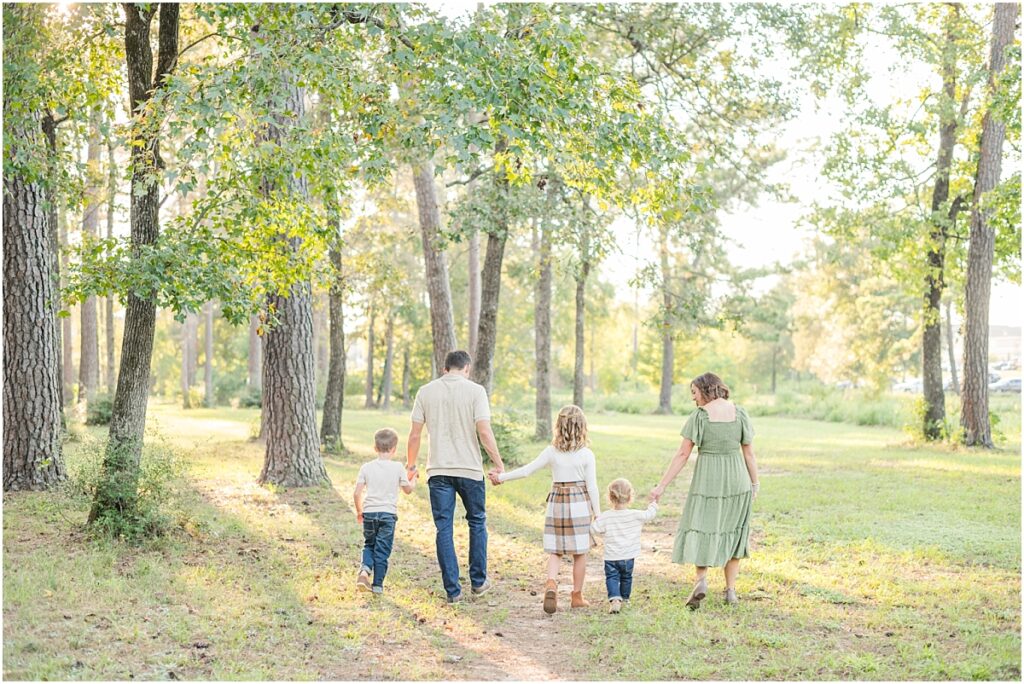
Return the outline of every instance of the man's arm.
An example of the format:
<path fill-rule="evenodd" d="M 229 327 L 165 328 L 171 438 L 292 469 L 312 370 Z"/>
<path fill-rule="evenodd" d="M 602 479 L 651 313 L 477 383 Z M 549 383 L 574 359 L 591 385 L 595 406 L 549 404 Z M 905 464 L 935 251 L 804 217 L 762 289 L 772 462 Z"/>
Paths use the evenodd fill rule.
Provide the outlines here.
<path fill-rule="evenodd" d="M 411 472 L 415 470 L 420 448 L 421 438 L 424 423 L 420 422 L 412 421 L 410 431 L 407 442 L 407 461 L 406 468 L 407 472 Z"/>
<path fill-rule="evenodd" d="M 482 445 L 487 452 L 498 473 L 504 472 L 504 467 L 489 420 L 488 419 L 476 420 L 476 428 Z"/>

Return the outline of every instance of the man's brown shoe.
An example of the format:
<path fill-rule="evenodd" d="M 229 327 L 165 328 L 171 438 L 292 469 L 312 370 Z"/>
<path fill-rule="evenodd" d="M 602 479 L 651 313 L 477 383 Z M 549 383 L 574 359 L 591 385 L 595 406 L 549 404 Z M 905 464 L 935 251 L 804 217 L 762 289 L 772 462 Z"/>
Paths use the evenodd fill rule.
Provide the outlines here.
<path fill-rule="evenodd" d="M 544 613 L 553 614 L 557 611 L 557 584 L 555 580 L 550 579 L 546 581 L 543 605 Z"/>

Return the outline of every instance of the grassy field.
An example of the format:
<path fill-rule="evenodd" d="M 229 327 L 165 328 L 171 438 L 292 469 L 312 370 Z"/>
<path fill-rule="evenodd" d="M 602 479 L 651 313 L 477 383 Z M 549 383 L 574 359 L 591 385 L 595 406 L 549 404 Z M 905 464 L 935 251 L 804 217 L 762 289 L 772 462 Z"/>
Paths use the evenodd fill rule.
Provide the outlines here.
<path fill-rule="evenodd" d="M 755 418 L 763 490 L 755 504 L 752 557 L 741 566 L 738 607 L 724 604 L 720 572 L 711 574 L 711 594 L 698 613 L 683 608 L 693 569 L 669 563 L 671 544 L 692 465 L 666 493 L 660 516 L 645 529 L 643 556 L 638 560 L 632 605 L 617 617 L 604 613 L 600 549 L 591 554 L 587 582 L 592 608 L 545 617 L 539 605 L 545 557 L 540 546 L 547 473 L 489 489 L 490 571 L 497 588 L 479 601 L 449 607 L 443 601 L 425 485 L 403 499 L 386 595 L 378 599 L 355 591 L 353 580 L 362 539 L 349 500 L 358 464 L 369 458 L 372 430 L 388 424 L 406 433 L 406 415 L 346 410 L 344 436 L 352 454 L 327 460 L 333 487 L 277 492 L 254 485 L 263 452 L 248 440 L 255 410 L 198 409 L 185 412 L 164 403 L 150 406 L 151 431 L 179 451 L 189 465 L 178 530 L 143 549 L 90 540 L 80 528 L 85 510 L 57 510 L 48 494 L 4 495 L 4 678 L 9 679 L 542 679 L 1020 679 L 1020 426 L 1017 418 L 1001 424 L 1012 442 L 994 453 L 915 447 L 896 429 L 773 417 Z M 680 417 L 593 415 L 591 430 L 602 487 L 615 477 L 628 476 L 645 497 L 677 446 Z M 72 464 L 104 437 L 103 429 L 90 429 L 85 438 L 67 445 Z M 467 537 L 462 525 L 455 539 L 464 560 Z"/>

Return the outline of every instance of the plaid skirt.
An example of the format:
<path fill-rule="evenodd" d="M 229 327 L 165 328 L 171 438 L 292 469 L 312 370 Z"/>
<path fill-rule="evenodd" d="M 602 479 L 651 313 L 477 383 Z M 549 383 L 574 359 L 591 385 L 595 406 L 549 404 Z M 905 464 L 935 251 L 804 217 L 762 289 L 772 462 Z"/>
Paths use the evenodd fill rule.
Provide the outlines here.
<path fill-rule="evenodd" d="M 582 554 L 589 551 L 591 543 L 590 525 L 593 517 L 593 509 L 585 481 L 553 483 L 552 489 L 547 498 L 547 509 L 543 541 L 545 552 L 553 554 Z"/>

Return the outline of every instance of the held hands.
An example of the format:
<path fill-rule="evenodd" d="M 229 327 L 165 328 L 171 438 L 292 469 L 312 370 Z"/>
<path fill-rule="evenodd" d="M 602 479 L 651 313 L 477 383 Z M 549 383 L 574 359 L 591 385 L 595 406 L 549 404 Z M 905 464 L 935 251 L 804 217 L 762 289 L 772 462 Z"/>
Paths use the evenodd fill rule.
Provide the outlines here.
<path fill-rule="evenodd" d="M 488 478 L 493 486 L 501 486 L 502 482 L 499 477 L 500 470 L 496 469 L 492 469 L 488 474 Z"/>
<path fill-rule="evenodd" d="M 663 494 L 665 489 L 663 485 L 659 485 L 654 487 L 651 491 L 649 495 L 649 501 L 657 502 Z"/>

